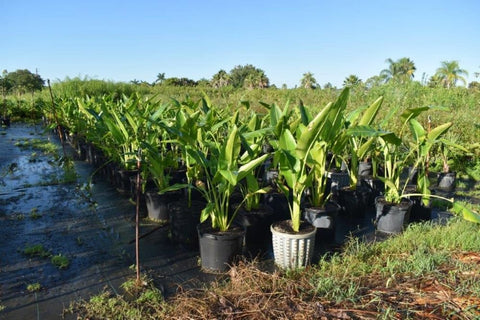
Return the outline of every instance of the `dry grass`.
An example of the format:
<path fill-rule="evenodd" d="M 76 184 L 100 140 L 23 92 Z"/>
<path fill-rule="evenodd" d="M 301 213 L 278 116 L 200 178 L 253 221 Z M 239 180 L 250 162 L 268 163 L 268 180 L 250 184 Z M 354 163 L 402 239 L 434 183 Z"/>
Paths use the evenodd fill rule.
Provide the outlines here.
<path fill-rule="evenodd" d="M 407 275 L 397 275 L 395 281 L 391 282 L 380 275 L 374 274 L 357 280 L 363 285 L 355 301 L 346 300 L 339 302 L 328 301 L 321 296 L 317 296 L 309 275 L 315 272 L 315 268 L 308 268 L 302 271 L 286 275 L 279 272 L 270 273 L 261 271 L 255 263 L 241 262 L 230 270 L 230 281 L 217 284 L 207 289 L 184 292 L 178 295 L 169 302 L 172 307 L 164 316 L 169 319 L 480 319 L 480 296 L 458 294 L 456 288 L 460 283 L 480 281 L 480 254 L 474 252 L 458 254 L 456 262 L 462 264 L 461 271 L 452 265 L 446 265 L 429 275 L 414 277 Z"/>
<path fill-rule="evenodd" d="M 179 291 L 176 295 L 164 302 L 150 287 L 149 292 L 140 292 L 130 298 L 105 294 L 94 297 L 88 302 L 76 304 L 70 311 L 85 319 L 271 319 L 458 319 L 466 320 L 480 319 L 480 226 L 457 220 L 444 227 L 440 226 L 419 225 L 410 228 L 400 235 L 381 242 L 370 244 L 351 242 L 342 253 L 326 257 L 316 264 L 299 271 L 271 271 L 265 261 L 241 261 L 232 267 L 228 275 L 220 280 L 201 289 Z"/>

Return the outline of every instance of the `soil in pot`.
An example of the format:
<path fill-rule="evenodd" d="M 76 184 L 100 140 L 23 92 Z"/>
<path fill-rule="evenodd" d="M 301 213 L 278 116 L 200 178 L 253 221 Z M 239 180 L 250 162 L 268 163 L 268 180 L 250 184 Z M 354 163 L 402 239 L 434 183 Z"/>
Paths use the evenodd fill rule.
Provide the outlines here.
<path fill-rule="evenodd" d="M 389 234 L 396 234 L 402 232 L 409 222 L 411 208 L 413 203 L 410 199 L 404 199 L 398 204 L 387 203 L 383 197 L 377 197 L 375 201 L 376 209 L 376 218 L 375 222 L 377 231 Z"/>
<path fill-rule="evenodd" d="M 200 249 L 201 265 L 202 269 L 207 272 L 224 272 L 228 270 L 230 265 L 235 262 L 236 258 L 242 254 L 245 234 L 245 228 L 238 226 L 233 226 L 228 230 L 224 232 L 212 229 L 210 222 L 198 224 L 197 227 Z"/>

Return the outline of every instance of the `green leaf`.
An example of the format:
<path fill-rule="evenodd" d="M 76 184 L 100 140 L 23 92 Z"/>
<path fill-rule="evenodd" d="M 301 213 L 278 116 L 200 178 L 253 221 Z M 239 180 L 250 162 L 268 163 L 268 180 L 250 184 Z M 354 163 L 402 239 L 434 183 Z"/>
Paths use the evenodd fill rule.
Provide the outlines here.
<path fill-rule="evenodd" d="M 202 223 L 207 220 L 210 216 L 213 216 L 213 212 L 215 207 L 213 203 L 209 202 L 206 206 L 201 212 L 200 219 L 200 223 Z M 213 222 L 212 223 L 213 225 Z"/>
<path fill-rule="evenodd" d="M 242 180 L 246 176 L 254 170 L 254 169 L 265 161 L 269 155 L 265 154 L 260 157 L 253 160 L 241 166 L 238 171 L 238 181 Z"/>
<path fill-rule="evenodd" d="M 437 140 L 440 136 L 447 132 L 450 127 L 452 126 L 452 122 L 447 122 L 447 123 L 440 125 L 431 130 L 428 134 L 427 137 L 428 140 L 431 141 Z"/>
<path fill-rule="evenodd" d="M 303 132 L 298 140 L 296 148 L 296 153 L 299 159 L 305 159 L 309 152 L 309 151 L 317 139 L 320 133 L 320 129 L 332 108 L 333 104 L 329 103 L 326 107 L 322 109 L 312 121 L 308 124 L 307 128 Z"/>
<path fill-rule="evenodd" d="M 422 141 L 424 141 L 426 134 L 426 133 L 423 127 L 417 120 L 413 118 L 414 119 L 410 119 L 409 122 L 413 137 L 414 137 L 414 141 L 418 144 L 422 143 Z"/>
<path fill-rule="evenodd" d="M 297 144 L 294 137 L 290 131 L 289 129 L 285 129 L 282 133 L 279 139 L 279 147 L 283 150 L 287 150 L 292 152 L 296 149 L 297 145 Z"/>
<path fill-rule="evenodd" d="M 229 184 L 233 185 L 231 186 L 236 186 L 239 180 L 240 180 L 236 172 L 232 171 L 233 170 L 222 169 L 218 169 L 218 171 L 217 172 L 221 174 L 221 176 L 227 180 Z"/>
<path fill-rule="evenodd" d="M 310 118 L 307 110 L 304 105 L 302 100 L 300 100 L 299 106 L 298 106 L 301 117 L 301 123 L 307 126 L 311 118 Z"/>
<path fill-rule="evenodd" d="M 374 102 L 370 105 L 363 115 L 361 119 L 358 124 L 359 125 L 361 126 L 366 125 L 371 125 L 373 122 L 382 104 L 384 99 L 383 97 L 384 96 L 380 97 Z"/>
<path fill-rule="evenodd" d="M 411 108 L 406 110 L 401 114 L 401 118 L 403 118 L 405 122 L 413 118 L 415 118 L 419 115 L 425 111 L 429 110 L 429 107 L 420 107 L 418 108 Z"/>
<path fill-rule="evenodd" d="M 455 213 L 457 214 L 461 214 L 463 218 L 464 219 L 468 221 L 476 223 L 480 223 L 480 214 L 470 209 L 463 205 L 458 202 L 453 202 L 453 206 L 451 210 Z"/>

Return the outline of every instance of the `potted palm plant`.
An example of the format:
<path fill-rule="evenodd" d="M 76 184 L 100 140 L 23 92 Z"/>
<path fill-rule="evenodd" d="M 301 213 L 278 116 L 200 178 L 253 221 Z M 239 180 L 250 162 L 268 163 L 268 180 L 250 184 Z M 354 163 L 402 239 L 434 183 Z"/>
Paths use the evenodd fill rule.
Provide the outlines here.
<path fill-rule="evenodd" d="M 268 185 L 264 186 L 260 183 L 261 177 L 267 161 L 263 161 L 262 165 L 248 173 L 242 183 L 239 184 L 241 204 L 236 219 L 236 223 L 246 228 L 245 243 L 247 250 L 251 253 L 256 254 L 267 249 L 268 245 L 269 228 L 274 218 L 274 213 L 271 207 L 266 204 L 264 197 L 272 188 Z M 271 127 L 263 127 L 262 120 L 256 113 L 250 113 L 248 116 L 250 120 L 246 124 L 240 125 L 239 129 L 243 138 L 242 148 L 243 152 L 240 156 L 240 164 L 247 163 L 253 159 L 265 154 L 270 158 L 270 152 L 264 148 L 264 140 L 266 135 L 271 131 Z"/>
<path fill-rule="evenodd" d="M 372 183 L 373 175 L 373 171 L 371 159 L 371 154 L 375 146 L 374 142 L 382 132 L 373 127 L 373 123 L 383 102 L 383 96 L 373 102 L 370 106 L 356 109 L 346 117 L 346 130 L 342 131 L 341 137 L 337 141 L 343 145 L 343 158 L 349 158 L 343 160 L 349 164 L 348 168 L 350 184 L 346 187 L 338 190 L 338 196 L 337 200 L 343 212 L 352 217 L 362 216 L 367 206 L 374 201 L 372 199 L 373 189 Z"/>
<path fill-rule="evenodd" d="M 242 251 L 245 233 L 245 229 L 234 225 L 234 220 L 240 206 L 232 209 L 231 200 L 232 194 L 242 181 L 269 156 L 265 155 L 250 159 L 241 165 L 240 161 L 241 141 L 241 133 L 233 121 L 225 121 L 221 118 L 215 118 L 210 115 L 205 117 L 216 123 L 211 127 L 196 125 L 195 139 L 190 136 L 180 135 L 176 137 L 192 161 L 202 169 L 201 175 L 195 182 L 195 188 L 202 194 L 206 201 L 206 205 L 201 214 L 200 223 L 197 228 L 200 245 L 201 264 L 203 269 L 209 271 L 225 271 L 236 255 L 239 255 Z M 209 107 L 205 114 L 212 113 L 213 109 Z"/>
<path fill-rule="evenodd" d="M 460 151 L 464 153 L 464 154 L 468 154 L 469 152 L 466 148 L 458 144 L 458 137 L 450 132 L 440 141 L 439 148 L 439 152 L 442 162 L 442 170 L 437 176 L 437 186 L 438 190 L 443 191 L 450 192 L 455 189 L 456 179 L 456 171 L 453 171 L 451 167 L 451 162 L 452 158 L 455 154 L 455 151 Z"/>
<path fill-rule="evenodd" d="M 299 123 L 294 130 L 295 136 L 287 126 L 283 126 L 283 130 L 279 133 L 278 141 L 275 145 L 275 155 L 279 168 L 279 188 L 285 195 L 288 200 L 290 219 L 274 223 L 271 227 L 275 263 L 282 268 L 296 268 L 303 267 L 310 262 L 314 248 L 316 229 L 312 224 L 302 220 L 302 200 L 305 192 L 308 188 L 313 186 L 312 181 L 313 177 L 310 173 L 309 164 L 317 160 L 312 159 L 324 148 L 324 142 L 319 140 L 322 134 L 327 130 L 331 129 L 339 110 L 345 106 L 348 95 L 348 89 L 345 89 L 335 103 L 330 103 L 324 108 L 306 125 Z M 324 190 L 324 184 L 317 189 Z M 322 160 L 318 160 L 318 165 L 320 166 Z M 304 120 L 309 118 L 304 115 Z M 300 111 L 306 110 L 300 107 Z M 323 167 L 324 173 L 327 168 Z M 322 170 L 319 166 L 318 170 Z"/>
<path fill-rule="evenodd" d="M 452 124 L 448 123 L 439 126 L 427 133 L 416 119 L 416 117 L 425 111 L 431 109 L 427 107 L 408 109 L 403 112 L 401 116 L 403 123 L 398 135 L 393 133 L 387 133 L 379 137 L 378 140 L 383 157 L 384 172 L 384 176 L 380 178 L 385 184 L 385 195 L 375 198 L 376 212 L 376 226 L 378 231 L 392 234 L 401 232 L 408 223 L 413 202 L 410 198 L 413 194 L 406 192 L 411 180 L 411 176 L 401 179 L 402 171 L 411 165 L 415 172 L 422 171 L 417 180 L 418 186 L 418 192 L 413 193 L 421 197 L 425 200 L 431 196 L 428 187 L 428 177 L 425 173 L 425 167 L 426 159 L 433 144 L 436 143 L 438 137 L 445 133 Z M 403 134 L 408 124 L 411 129 L 412 142 L 410 143 Z M 414 171 L 409 170 L 409 174 Z"/>
<path fill-rule="evenodd" d="M 311 154 L 307 159 L 307 165 L 311 181 L 311 185 L 308 190 L 309 192 L 307 200 L 308 205 L 304 210 L 305 219 L 317 228 L 317 235 L 321 238 L 333 238 L 335 231 L 335 222 L 337 214 L 340 208 L 335 200 L 330 199 L 333 192 L 337 192 L 330 185 L 330 190 L 327 189 L 328 183 L 334 184 L 331 170 L 344 148 L 345 142 L 342 136 L 345 129 L 345 121 L 344 112 L 346 108 L 349 92 L 348 90 L 344 90 L 336 101 L 327 115 L 323 125 L 319 129 L 318 135 L 316 143 L 312 147 Z M 307 115 L 302 118 L 311 119 L 306 110 L 301 113 Z M 348 173 L 345 178 L 348 180 Z M 327 154 L 330 150 L 331 155 Z"/>

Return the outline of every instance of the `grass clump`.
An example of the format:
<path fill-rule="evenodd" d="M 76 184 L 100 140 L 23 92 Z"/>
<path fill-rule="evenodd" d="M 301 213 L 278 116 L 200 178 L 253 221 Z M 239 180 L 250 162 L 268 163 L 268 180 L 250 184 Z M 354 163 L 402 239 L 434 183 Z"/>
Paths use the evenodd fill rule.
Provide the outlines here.
<path fill-rule="evenodd" d="M 58 254 L 51 257 L 51 263 L 56 267 L 59 269 L 67 269 L 70 264 L 70 260 L 65 256 L 61 254 Z"/>
<path fill-rule="evenodd" d="M 36 244 L 34 245 L 25 245 L 27 246 L 23 249 L 23 253 L 26 255 L 31 256 L 38 256 L 44 258 L 51 256 L 50 252 L 45 249 L 42 244 Z"/>
<path fill-rule="evenodd" d="M 16 142 L 15 145 L 24 150 L 27 149 L 33 149 L 41 151 L 43 154 L 48 155 L 57 155 L 58 153 L 58 146 L 55 144 L 51 142 L 45 140 L 39 139 L 33 139 L 25 138 Z"/>
<path fill-rule="evenodd" d="M 28 284 L 27 287 L 27 291 L 31 292 L 35 292 L 40 291 L 41 287 L 41 286 L 38 282 L 36 283 Z"/>
<path fill-rule="evenodd" d="M 124 282 L 121 286 L 125 293 L 124 295 L 114 294 L 109 291 L 105 291 L 98 295 L 92 297 L 87 301 L 72 302 L 68 309 L 64 310 L 64 314 L 76 314 L 78 319 L 165 319 L 167 309 L 169 308 L 163 297 L 161 290 L 156 287 L 151 279 L 142 275 L 141 284 L 137 284 L 136 278 L 131 278 Z"/>
<path fill-rule="evenodd" d="M 30 212 L 30 218 L 34 220 L 41 218 L 43 216 L 38 212 L 38 208 L 34 207 L 36 208 L 32 208 Z"/>

